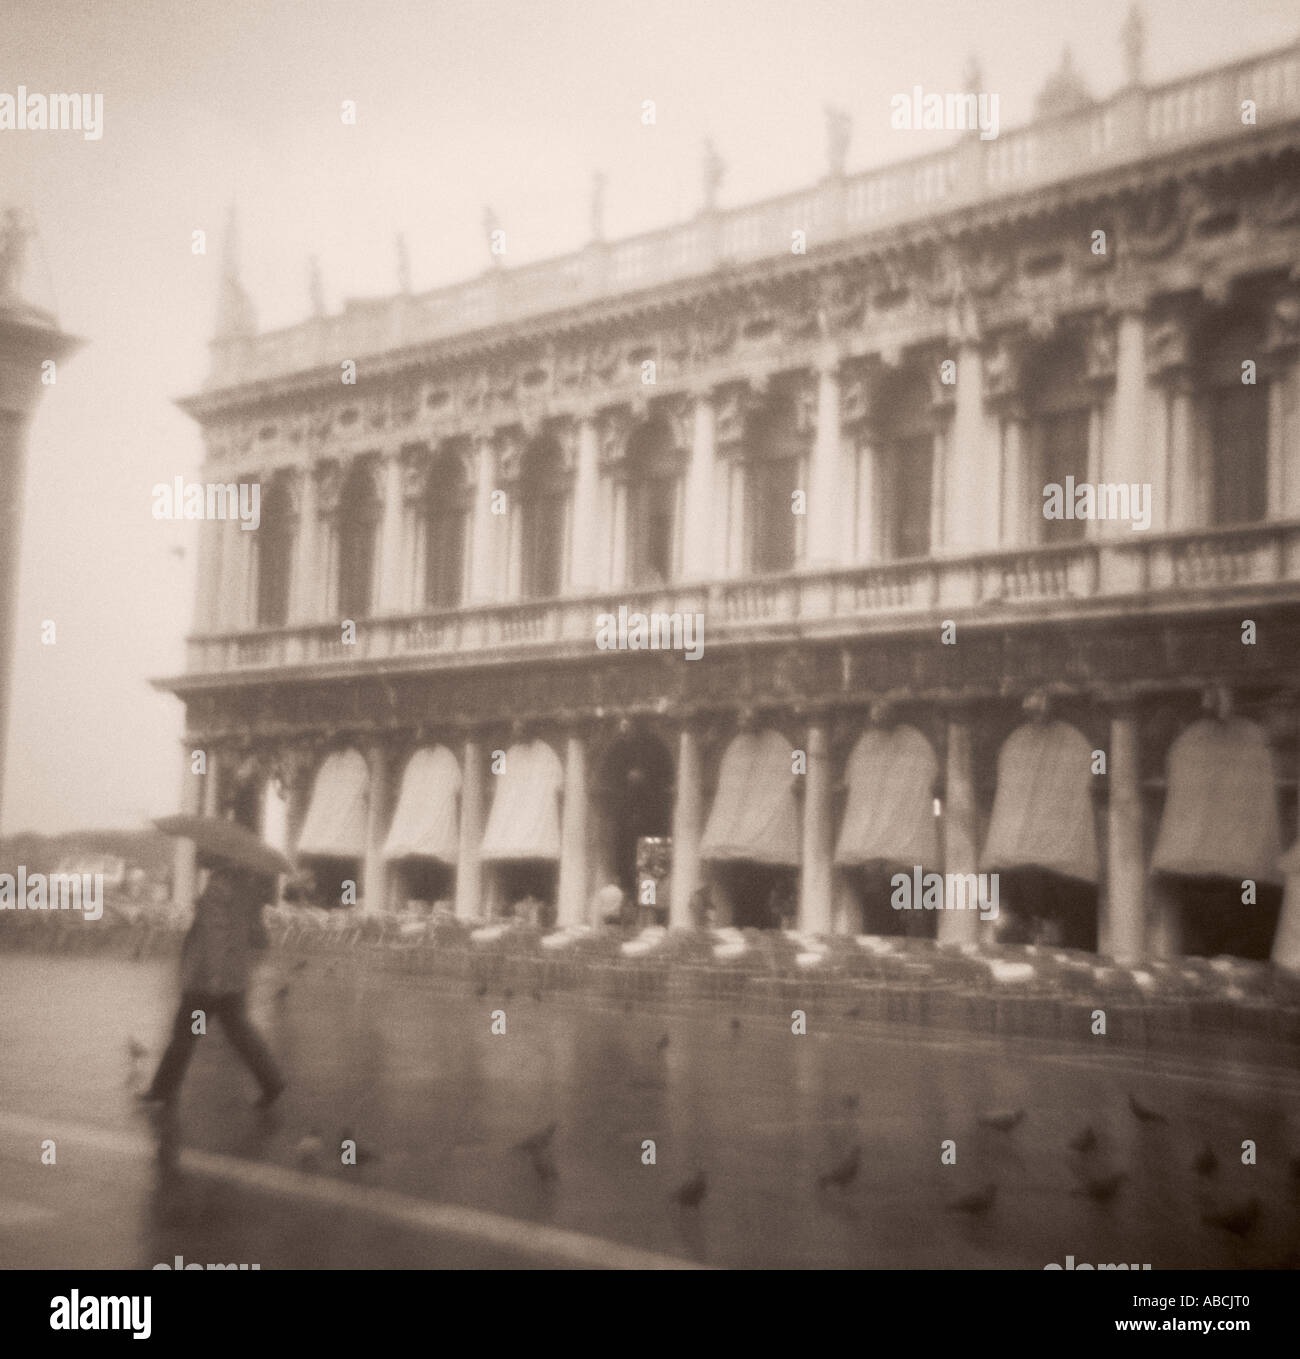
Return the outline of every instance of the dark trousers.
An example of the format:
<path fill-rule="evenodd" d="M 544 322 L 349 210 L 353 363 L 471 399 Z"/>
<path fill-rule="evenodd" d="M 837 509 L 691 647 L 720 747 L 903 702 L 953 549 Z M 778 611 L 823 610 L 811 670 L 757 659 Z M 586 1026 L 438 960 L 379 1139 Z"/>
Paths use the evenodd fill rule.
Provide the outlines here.
<path fill-rule="evenodd" d="M 244 993 L 211 994 L 199 992 L 183 992 L 174 1021 L 170 1041 L 151 1084 L 150 1093 L 162 1099 L 173 1099 L 182 1082 L 199 1035 L 193 1032 L 193 1011 L 202 1010 L 209 1024 L 214 1015 L 219 1018 L 228 1040 L 256 1078 L 264 1094 L 275 1092 L 283 1083 L 281 1074 L 264 1042 L 247 1018 Z"/>

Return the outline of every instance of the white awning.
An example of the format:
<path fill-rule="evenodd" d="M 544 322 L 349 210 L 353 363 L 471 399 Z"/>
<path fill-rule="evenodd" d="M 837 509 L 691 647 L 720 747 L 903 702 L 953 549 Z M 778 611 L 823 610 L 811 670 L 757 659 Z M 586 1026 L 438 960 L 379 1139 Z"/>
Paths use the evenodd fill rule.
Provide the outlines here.
<path fill-rule="evenodd" d="M 332 753 L 322 763 L 316 775 L 309 810 L 297 843 L 297 855 L 302 856 L 361 858 L 365 853 L 368 788 L 368 773 L 365 759 L 358 751 L 349 749 Z"/>
<path fill-rule="evenodd" d="M 485 860 L 541 859 L 558 860 L 560 853 L 560 834 L 558 796 L 565 782 L 561 760 L 547 743 L 536 740 L 515 745 L 505 752 L 503 769 L 489 780 L 495 790 L 482 844 L 481 856 Z"/>
<path fill-rule="evenodd" d="M 861 735 L 849 758 L 846 771 L 848 797 L 835 854 L 835 863 L 848 866 L 880 860 L 891 863 L 918 865 L 938 870 L 941 866 L 933 802 L 938 763 L 928 740 L 914 726 L 900 725 L 890 729 L 870 728 Z"/>
<path fill-rule="evenodd" d="M 1221 721 L 1207 718 L 1197 721 L 1176 739 L 1169 752 L 1166 800 L 1151 869 L 1178 874 L 1216 876 L 1276 884 L 1282 883 L 1280 826 L 1272 760 L 1266 736 L 1259 726 L 1240 717 Z"/>
<path fill-rule="evenodd" d="M 383 852 L 385 858 L 420 857 L 454 865 L 458 858 L 459 821 L 457 800 L 461 783 L 460 769 L 455 756 L 444 746 L 418 748 L 410 758 L 404 771 L 397 804 Z"/>
<path fill-rule="evenodd" d="M 724 754 L 717 789 L 701 843 L 701 858 L 715 860 L 744 860 L 773 865 L 798 865 L 800 857 L 800 821 L 793 790 L 792 750 L 788 739 L 769 729 L 758 732 L 743 732 L 734 737 Z"/>
<path fill-rule="evenodd" d="M 1003 745 L 997 761 L 997 789 L 981 866 L 987 870 L 1039 867 L 1096 885 L 1099 879 L 1099 865 L 1092 794 L 1091 745 L 1075 727 L 1059 721 L 1029 723 L 1012 732 Z"/>

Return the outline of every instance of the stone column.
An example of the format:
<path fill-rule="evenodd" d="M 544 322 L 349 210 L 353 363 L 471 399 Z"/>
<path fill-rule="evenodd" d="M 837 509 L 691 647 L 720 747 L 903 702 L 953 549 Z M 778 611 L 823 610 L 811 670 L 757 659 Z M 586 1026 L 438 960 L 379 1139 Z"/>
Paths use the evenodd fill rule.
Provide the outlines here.
<path fill-rule="evenodd" d="M 301 471 L 299 506 L 297 521 L 298 527 L 293 572 L 291 620 L 297 624 L 317 621 L 321 602 L 317 588 L 320 569 L 318 558 L 318 513 L 317 484 L 314 469 L 308 467 Z"/>
<path fill-rule="evenodd" d="M 1139 962 L 1145 953 L 1143 813 L 1139 775 L 1139 733 L 1136 713 L 1127 705 L 1115 708 L 1111 716 L 1108 761 L 1108 837 L 1106 910 L 1099 941 L 1100 951 L 1112 954 L 1122 964 Z"/>
<path fill-rule="evenodd" d="M 193 630 L 200 635 L 221 629 L 222 543 L 220 521 L 204 519 L 198 524 L 197 559 L 197 583 L 193 621 Z"/>
<path fill-rule="evenodd" d="M 391 761 L 387 746 L 375 741 L 367 752 L 368 781 L 365 850 L 359 896 L 359 901 L 364 913 L 375 914 L 387 909 L 387 866 L 382 854 L 387 826 Z"/>
<path fill-rule="evenodd" d="M 839 565 L 841 506 L 845 491 L 840 485 L 840 390 L 837 355 L 829 351 L 822 356 L 817 373 L 817 424 L 810 465 L 806 527 L 807 533 L 805 561 L 811 568 Z"/>
<path fill-rule="evenodd" d="M 1153 481 L 1148 454 L 1146 398 L 1145 327 L 1142 311 L 1128 308 L 1119 315 L 1116 322 L 1116 368 L 1114 394 L 1113 444 L 1102 481 L 1135 484 L 1147 484 Z M 1111 536 L 1132 536 L 1132 525 L 1120 519 L 1101 523 L 1102 530 Z"/>
<path fill-rule="evenodd" d="M 599 557 L 601 537 L 598 515 L 599 470 L 597 433 L 594 419 L 588 415 L 580 420 L 577 433 L 577 455 L 572 502 L 571 545 L 569 592 L 580 595 L 595 592 L 599 573 Z"/>
<path fill-rule="evenodd" d="M 610 588 L 621 589 L 626 586 L 629 576 L 628 551 L 628 533 L 629 499 L 627 482 L 621 477 L 610 483 L 608 499 L 610 507 Z"/>
<path fill-rule="evenodd" d="M 683 575 L 687 581 L 707 580 L 713 573 L 713 523 L 715 464 L 715 437 L 713 405 L 709 393 L 701 393 L 696 397 L 692 450 L 687 472 L 684 500 Z"/>
<path fill-rule="evenodd" d="M 821 934 L 829 934 L 832 928 L 833 884 L 833 842 L 831 757 L 826 722 L 820 719 L 810 723 L 807 733 L 806 753 L 807 765 L 803 806 L 802 849 L 800 875 L 799 928 Z"/>
<path fill-rule="evenodd" d="M 196 744 L 191 749 L 204 749 L 206 774 L 202 776 L 202 796 L 201 800 L 202 814 L 211 817 L 220 817 L 222 813 L 222 789 L 221 785 L 222 771 L 222 758 L 219 752 L 214 749 Z"/>
<path fill-rule="evenodd" d="M 693 922 L 690 909 L 691 897 L 701 884 L 700 859 L 699 853 L 703 827 L 703 806 L 698 736 L 689 724 L 683 724 L 679 737 L 672 824 L 672 862 L 669 924 L 671 928 L 689 928 Z"/>
<path fill-rule="evenodd" d="M 987 446 L 983 391 L 983 355 L 970 323 L 964 326 L 958 354 L 955 405 L 946 472 L 942 479 L 945 484 L 944 547 L 957 552 L 974 551 L 994 543 L 999 519 L 998 468 L 992 464 Z"/>
<path fill-rule="evenodd" d="M 196 879 L 195 846 L 190 839 L 177 838 L 173 847 L 173 868 L 172 903 L 178 906 L 187 906 L 194 900 Z M 203 776 L 193 773 L 192 752 L 196 747 L 194 740 L 187 737 L 181 741 L 182 757 L 182 779 L 180 797 L 180 809 L 183 814 L 198 815 L 202 810 L 205 787 Z"/>
<path fill-rule="evenodd" d="M 498 517 L 491 513 L 491 499 L 495 486 L 495 460 L 490 438 L 485 435 L 477 438 L 475 445 L 475 493 L 471 521 L 471 541 L 468 601 L 480 605 L 495 602 L 499 596 L 495 568 Z"/>
<path fill-rule="evenodd" d="M 586 754 L 584 738 L 575 734 L 569 734 L 566 747 L 565 775 L 556 922 L 558 926 L 570 926 L 585 923 L 587 898 L 587 823 Z"/>
<path fill-rule="evenodd" d="M 1300 855 L 1292 852 L 1284 856 L 1285 871 L 1283 899 L 1270 957 L 1273 964 L 1292 973 L 1300 973 Z M 1300 808 L 1298 808 L 1298 822 L 1300 822 Z"/>
<path fill-rule="evenodd" d="M 384 459 L 382 480 L 383 502 L 379 548 L 379 569 L 376 613 L 400 613 L 404 603 L 401 577 L 402 547 L 402 466 L 400 458 L 394 455 Z"/>
<path fill-rule="evenodd" d="M 1003 517 L 999 545 L 1006 547 L 1026 547 L 1038 541 L 1038 526 L 1042 519 L 1042 487 L 1033 487 L 1028 429 L 1024 411 L 1020 403 L 1008 401 L 1001 416 L 1002 434 Z"/>
<path fill-rule="evenodd" d="M 220 553 L 221 580 L 218 598 L 219 626 L 222 632 L 238 632 L 248 627 L 251 621 L 246 612 L 246 598 L 250 556 L 248 540 L 251 536 L 241 530 L 238 520 L 217 521 L 221 540 Z"/>
<path fill-rule="evenodd" d="M 462 762 L 459 833 L 455 907 L 457 918 L 474 919 L 481 914 L 482 884 L 481 846 L 483 831 L 483 757 L 479 742 L 471 736 L 464 742 Z"/>
<path fill-rule="evenodd" d="M 944 873 L 978 873 L 978 825 L 971 724 L 968 714 L 954 711 L 947 724 L 947 757 L 944 808 Z M 938 938 L 941 943 L 968 943 L 977 941 L 980 924 L 979 912 L 971 909 L 944 910 L 940 914 Z"/>

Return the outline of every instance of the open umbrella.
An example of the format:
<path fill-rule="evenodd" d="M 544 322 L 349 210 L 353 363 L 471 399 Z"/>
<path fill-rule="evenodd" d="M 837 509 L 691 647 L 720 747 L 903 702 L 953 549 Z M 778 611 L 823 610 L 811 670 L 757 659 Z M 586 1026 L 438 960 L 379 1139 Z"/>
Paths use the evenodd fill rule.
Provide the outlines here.
<path fill-rule="evenodd" d="M 234 821 L 216 817 L 180 814 L 156 819 L 153 824 L 168 835 L 191 839 L 200 852 L 261 873 L 275 875 L 292 872 L 292 865 L 285 855 L 260 839 L 256 834 Z"/>

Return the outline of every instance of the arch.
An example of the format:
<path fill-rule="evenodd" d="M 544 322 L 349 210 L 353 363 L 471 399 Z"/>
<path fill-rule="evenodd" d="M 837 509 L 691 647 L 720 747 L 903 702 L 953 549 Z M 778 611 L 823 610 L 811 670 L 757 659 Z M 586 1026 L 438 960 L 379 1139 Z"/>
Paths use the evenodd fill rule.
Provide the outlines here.
<path fill-rule="evenodd" d="M 599 783 L 599 814 L 603 847 L 612 878 L 630 899 L 635 899 L 639 872 L 638 847 L 645 839 L 659 839 L 671 836 L 674 778 L 674 763 L 670 750 L 660 738 L 649 731 L 635 729 L 616 738 L 601 758 Z M 667 909 L 666 884 L 657 882 L 655 907 L 661 911 Z"/>
<path fill-rule="evenodd" d="M 914 727 L 902 723 L 892 728 L 872 727 L 863 732 L 848 758 L 845 774 L 848 796 L 835 851 L 835 864 L 845 866 L 860 865 L 874 861 L 936 869 L 940 866 L 938 837 L 933 809 L 934 788 L 938 777 L 938 761 L 926 737 Z"/>
<path fill-rule="evenodd" d="M 540 739 L 514 744 L 505 752 L 503 770 L 493 779 L 494 793 L 482 843 L 481 855 L 484 861 L 533 859 L 559 861 L 560 847 L 559 796 L 563 788 L 564 774 L 562 762 L 550 745 Z"/>
<path fill-rule="evenodd" d="M 443 745 L 419 747 L 411 754 L 403 770 L 397 802 L 383 850 L 385 859 L 422 858 L 454 865 L 458 859 L 459 845 L 458 797 L 461 784 L 460 766 L 454 754 Z"/>
<path fill-rule="evenodd" d="M 280 627 L 288 623 L 296 517 L 288 476 L 279 474 L 273 477 L 261 502 L 259 522 L 254 537 L 256 588 L 256 617 L 258 625 Z"/>
<path fill-rule="evenodd" d="M 376 546 L 382 511 L 382 501 L 377 489 L 372 469 L 365 461 L 358 461 L 350 470 L 341 488 L 338 513 L 337 598 L 341 617 L 357 619 L 369 616 L 374 601 L 377 558 Z"/>
<path fill-rule="evenodd" d="M 543 435 L 532 442 L 524 452 L 519 479 L 520 529 L 520 587 L 524 598 L 537 599 L 550 598 L 559 594 L 562 587 L 570 479 L 559 441 L 550 435 Z"/>
<path fill-rule="evenodd" d="M 418 509 L 422 550 L 422 599 L 426 607 L 437 609 L 454 608 L 462 603 L 467 572 L 466 568 L 470 537 L 471 492 L 461 451 L 452 443 L 444 444 L 428 466 Z"/>
<path fill-rule="evenodd" d="M 364 756 L 355 748 L 346 748 L 327 755 L 316 772 L 308 812 L 298 838 L 297 855 L 331 858 L 361 858 L 365 852 L 368 793 L 368 770 Z"/>
<path fill-rule="evenodd" d="M 747 570 L 759 574 L 790 571 L 799 557 L 802 518 L 793 513 L 792 494 L 802 486 L 811 437 L 801 418 L 797 400 L 791 394 L 773 394 L 748 416 L 745 423 L 744 458 L 745 515 L 744 558 Z"/>
<path fill-rule="evenodd" d="M 700 857 L 715 860 L 747 860 L 764 865 L 797 866 L 800 861 L 800 817 L 793 790 L 792 748 L 787 738 L 771 728 L 753 732 L 739 732 L 731 741 L 723 754 L 717 786 L 701 842 Z"/>
<path fill-rule="evenodd" d="M 674 577 L 678 550 L 683 454 L 675 446 L 671 423 L 661 416 L 639 424 L 630 435 L 627 448 L 626 575 L 629 586 L 644 586 L 664 583 Z"/>

